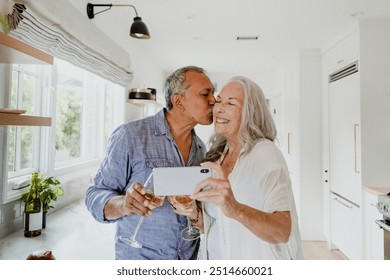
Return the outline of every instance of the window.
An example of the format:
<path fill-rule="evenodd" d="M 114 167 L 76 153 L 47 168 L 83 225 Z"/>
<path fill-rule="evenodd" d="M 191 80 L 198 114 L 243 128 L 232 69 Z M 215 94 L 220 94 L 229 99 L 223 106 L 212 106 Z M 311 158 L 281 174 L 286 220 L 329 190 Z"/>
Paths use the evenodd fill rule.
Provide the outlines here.
<path fill-rule="evenodd" d="M 96 144 L 94 140 L 98 138 L 99 128 L 96 122 L 96 109 L 99 98 L 97 98 L 99 86 L 104 86 L 100 78 L 66 62 L 62 61 L 58 61 L 57 66 L 56 105 L 55 157 L 56 166 L 62 166 L 71 164 L 75 162 L 91 159 L 96 156 Z M 104 96 L 99 99 L 104 99 Z"/>
<path fill-rule="evenodd" d="M 99 161 L 104 152 L 108 138 L 114 128 L 124 121 L 125 88 L 62 60 L 55 59 L 54 66 L 24 65 L 12 65 L 11 84 L 8 96 L 8 107 L 28 110 L 26 114 L 35 115 L 52 116 L 52 127 L 11 126 L 8 130 L 8 186 L 4 196 L 6 202 L 19 198 L 23 187 L 29 179 L 33 171 L 48 172 L 61 175 L 79 170 L 84 165 Z"/>
<path fill-rule="evenodd" d="M 42 76 L 49 73 L 47 66 L 25 65 L 13 65 L 12 69 L 11 88 L 9 102 L 9 107 L 14 108 L 22 108 L 27 110 L 27 114 L 34 115 L 40 115 L 41 113 L 40 92 L 42 92 Z M 8 167 L 10 178 L 31 173 L 36 168 L 38 161 L 36 150 L 39 142 L 39 131 L 36 127 L 22 126 L 10 126 L 9 131 Z"/>

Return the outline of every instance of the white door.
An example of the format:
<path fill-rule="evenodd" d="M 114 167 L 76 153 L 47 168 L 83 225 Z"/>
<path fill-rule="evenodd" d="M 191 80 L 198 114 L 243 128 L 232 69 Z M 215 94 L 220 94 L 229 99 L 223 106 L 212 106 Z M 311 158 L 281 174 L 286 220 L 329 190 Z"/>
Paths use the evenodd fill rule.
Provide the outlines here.
<path fill-rule="evenodd" d="M 329 90 L 330 144 L 330 168 L 329 172 L 330 178 L 330 187 L 331 191 L 358 205 L 361 205 L 361 186 L 360 163 L 360 100 L 359 77 L 358 72 L 333 82 L 329 84 Z"/>

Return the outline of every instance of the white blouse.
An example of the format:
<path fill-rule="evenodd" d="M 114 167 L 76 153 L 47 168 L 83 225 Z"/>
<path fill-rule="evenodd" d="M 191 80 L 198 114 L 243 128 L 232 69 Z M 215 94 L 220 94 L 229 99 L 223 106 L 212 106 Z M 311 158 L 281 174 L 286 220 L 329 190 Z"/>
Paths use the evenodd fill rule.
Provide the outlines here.
<path fill-rule="evenodd" d="M 209 203 L 204 203 L 204 217 L 205 233 L 202 238 L 199 258 L 210 259 L 303 259 L 297 214 L 287 165 L 279 149 L 270 140 L 262 140 L 256 144 L 250 153 L 239 158 L 228 178 L 230 182 L 234 196 L 238 202 L 263 211 L 271 213 L 275 211 L 290 211 L 292 222 L 292 229 L 288 243 L 271 244 L 257 237 L 249 230 L 236 220 L 225 217 L 222 212 L 216 205 Z"/>

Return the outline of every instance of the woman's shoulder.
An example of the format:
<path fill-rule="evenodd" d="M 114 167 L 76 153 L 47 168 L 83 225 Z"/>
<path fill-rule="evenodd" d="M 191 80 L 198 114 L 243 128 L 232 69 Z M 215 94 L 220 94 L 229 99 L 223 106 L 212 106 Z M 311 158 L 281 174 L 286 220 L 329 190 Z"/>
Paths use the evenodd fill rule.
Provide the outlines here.
<path fill-rule="evenodd" d="M 259 141 L 253 148 L 249 154 L 249 158 L 253 161 L 258 163 L 263 162 L 267 164 L 268 165 L 273 163 L 273 164 L 285 166 L 285 160 L 280 150 L 275 144 L 275 143 L 267 139 L 263 140 Z"/>
<path fill-rule="evenodd" d="M 280 152 L 279 148 L 275 145 L 275 143 L 267 139 L 263 139 L 259 141 L 258 141 L 253 148 L 252 151 L 253 152 L 257 153 L 260 152 L 265 153 L 263 152 L 274 153 L 278 153 Z"/>

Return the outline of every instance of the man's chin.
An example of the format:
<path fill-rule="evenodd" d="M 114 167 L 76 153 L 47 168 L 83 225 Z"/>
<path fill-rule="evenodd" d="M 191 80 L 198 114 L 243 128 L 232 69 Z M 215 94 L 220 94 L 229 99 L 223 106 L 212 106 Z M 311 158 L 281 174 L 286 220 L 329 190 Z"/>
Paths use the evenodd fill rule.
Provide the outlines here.
<path fill-rule="evenodd" d="M 213 122 L 213 118 L 209 119 L 199 124 L 204 125 L 211 125 Z"/>

